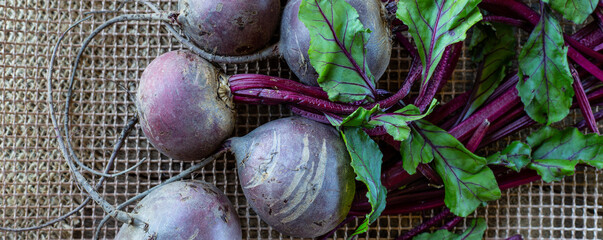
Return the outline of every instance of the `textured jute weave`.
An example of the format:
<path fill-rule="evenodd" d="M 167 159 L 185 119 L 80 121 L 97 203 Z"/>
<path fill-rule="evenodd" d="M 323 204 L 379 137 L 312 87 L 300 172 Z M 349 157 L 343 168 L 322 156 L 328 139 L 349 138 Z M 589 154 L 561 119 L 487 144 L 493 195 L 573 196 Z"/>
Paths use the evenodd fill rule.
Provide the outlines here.
<path fill-rule="evenodd" d="M 18 0 L 0 0 L 0 227 L 28 227 L 46 222 L 77 207 L 86 198 L 72 178 L 60 152 L 49 116 L 46 91 L 47 85 L 48 63 L 52 49 L 62 31 L 88 11 L 112 9 L 117 5 L 114 1 Z M 129 22 L 114 25 L 100 34 L 85 53 L 76 77 L 74 96 L 70 116 L 72 143 L 78 156 L 89 166 L 99 170 L 103 168 L 123 127 L 135 114 L 135 106 L 126 92 L 135 92 L 138 80 L 146 65 L 161 53 L 183 47 L 164 30 L 158 22 Z M 488 225 L 486 239 L 502 239 L 519 233 L 528 239 L 603 239 L 602 200 L 602 173 L 589 168 L 579 168 L 575 175 L 553 184 L 537 182 L 503 192 L 503 197 L 478 211 L 456 229 L 462 229 L 475 217 L 484 217 Z M 118 156 L 116 168 L 122 170 L 130 167 L 145 157 L 148 161 L 129 174 L 106 181 L 100 192 L 110 203 L 116 205 L 180 172 L 192 164 L 167 158 L 159 154 L 147 141 L 137 125 Z M 190 177 L 211 182 L 225 192 L 238 210 L 245 239 L 287 239 L 261 221 L 249 207 L 238 184 L 233 156 L 226 155 Z M 117 13 L 99 14 L 70 32 L 61 46 L 54 73 L 53 83 L 56 111 L 63 112 L 71 65 L 82 41 L 91 30 L 117 14 L 150 12 L 140 4 L 129 3 Z M 91 239 L 95 228 L 105 213 L 95 204 L 91 203 L 76 214 L 63 221 L 41 230 L 21 233 L 0 232 L 0 239 Z M 381 217 L 361 239 L 393 239 L 438 211 Z M 291 114 L 286 106 L 238 105 L 236 135 L 243 135 L 262 124 Z M 475 73 L 475 66 L 464 52 L 452 78 L 438 97 L 443 103 L 471 88 Z M 256 73 L 295 79 L 283 60 L 272 59 L 266 61 L 235 65 L 220 65 L 228 73 Z M 408 55 L 397 44 L 394 49 L 389 69 L 378 84 L 380 88 L 396 91 L 406 76 L 410 62 Z M 512 139 L 525 138 L 530 131 L 522 131 L 511 138 L 495 143 L 479 153 L 485 155 L 503 147 Z M 118 224 L 112 219 L 100 235 L 105 238 L 112 238 L 118 230 Z M 176 11 L 176 0 L 152 1 L 166 11 Z M 358 219 L 336 233 L 336 239 L 345 239 L 358 223 Z M 564 125 L 580 120 L 581 116 L 574 114 Z M 98 177 L 86 174 L 91 183 L 98 182 Z M 518 32 L 518 40 L 526 37 L 524 33 Z M 575 26 L 565 26 L 570 31 L 575 31 Z"/>

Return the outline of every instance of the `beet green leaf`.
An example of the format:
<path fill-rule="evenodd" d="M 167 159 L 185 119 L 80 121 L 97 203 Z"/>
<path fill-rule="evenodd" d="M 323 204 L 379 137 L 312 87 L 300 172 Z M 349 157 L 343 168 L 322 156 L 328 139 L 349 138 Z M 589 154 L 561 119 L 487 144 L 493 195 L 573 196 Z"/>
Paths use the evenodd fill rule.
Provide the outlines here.
<path fill-rule="evenodd" d="M 538 160 L 542 159 L 577 160 L 585 164 L 598 168 L 603 168 L 603 137 L 593 133 L 585 135 L 575 128 L 568 128 L 562 131 L 551 127 L 545 127 L 527 138 L 527 142 L 532 148 L 532 158 Z"/>
<path fill-rule="evenodd" d="M 409 105 L 392 113 L 386 113 L 381 110 L 378 104 L 369 110 L 359 106 L 353 113 L 342 119 L 325 113 L 325 115 L 331 124 L 336 127 L 362 127 L 371 129 L 378 126 L 383 126 L 386 130 L 388 134 L 398 141 L 403 141 L 409 136 L 410 130 L 407 123 L 423 118 L 432 112 L 438 101 L 433 100 L 429 108 L 423 113 L 420 112 L 419 108 L 413 105 Z"/>
<path fill-rule="evenodd" d="M 456 234 L 448 231 L 444 229 L 437 231 L 433 233 L 423 233 L 413 238 L 413 240 L 428 240 L 432 239 L 447 240 L 479 240 L 483 239 L 483 236 L 487 227 L 485 220 L 480 218 L 472 221 L 471 226 L 461 234 Z"/>
<path fill-rule="evenodd" d="M 573 175 L 577 164 L 582 163 L 598 168 L 603 168 L 603 137 L 593 133 L 586 135 L 574 128 L 568 128 L 562 131 L 549 127 L 544 127 L 527 138 L 528 145 L 517 141 L 515 141 L 501 152 L 491 155 L 488 159 L 489 164 L 499 164 L 518 171 L 525 167 L 537 171 L 544 181 L 548 182 L 560 180 L 566 176 Z"/>
<path fill-rule="evenodd" d="M 416 106 L 410 105 L 393 113 L 382 113 L 378 104 L 370 110 L 360 107 L 350 115 L 342 119 L 337 118 L 333 116 L 325 115 L 332 125 L 337 127 L 341 132 L 348 151 L 351 157 L 351 164 L 356 174 L 356 179 L 364 183 L 367 187 L 368 191 L 366 195 L 372 207 L 371 212 L 366 215 L 366 219 L 356 230 L 352 236 L 368 231 L 368 226 L 378 218 L 385 207 L 386 202 L 386 189 L 381 182 L 381 178 L 382 154 L 378 146 L 361 128 L 372 128 L 376 126 L 384 126 L 388 132 L 397 139 L 401 138 L 405 129 L 408 129 L 408 122 L 420 119 L 429 114 L 437 102 L 434 100 L 426 113 L 422 114 Z M 408 130 L 406 130 L 406 137 L 408 134 Z"/>
<path fill-rule="evenodd" d="M 409 136 L 410 132 L 410 128 L 407 123 L 410 122 L 415 121 L 423 118 L 432 112 L 434 107 L 437 103 L 437 100 L 433 100 L 431 104 L 425 113 L 421 113 L 420 109 L 413 105 L 408 105 L 403 108 L 392 113 L 385 113 L 379 114 L 371 118 L 369 124 L 376 126 L 382 126 L 386 129 L 387 133 L 393 137 L 397 141 L 402 141 L 406 140 Z"/>
<path fill-rule="evenodd" d="M 418 235 L 413 238 L 413 240 L 429 240 L 433 239 L 448 240 L 452 240 L 459 236 L 458 235 L 452 232 L 450 232 L 445 229 L 441 229 L 432 233 L 423 233 Z"/>
<path fill-rule="evenodd" d="M 358 12 L 348 3 L 344 0 L 302 0 L 299 12 L 299 18 L 309 30 L 311 39 L 308 53 L 311 64 L 319 75 L 318 84 L 328 93 L 329 99 L 333 101 L 352 102 L 365 100 L 374 101 L 376 89 L 374 77 L 371 73 L 366 60 L 366 44 L 370 36 L 370 30 L 360 22 Z"/>
<path fill-rule="evenodd" d="M 435 169 L 442 178 L 444 182 L 445 192 L 445 197 L 444 201 L 447 207 L 456 215 L 465 217 L 471 213 L 479 206 L 489 201 L 500 198 L 501 193 L 493 173 L 490 168 L 488 168 L 486 159 L 478 156 L 466 149 L 463 144 L 444 130 L 424 120 L 418 120 L 411 123 L 412 135 L 401 145 L 413 147 L 413 149 L 408 149 L 408 147 L 401 147 L 401 151 L 412 151 L 410 152 L 402 152 L 402 155 L 409 155 L 416 159 L 410 159 L 414 162 L 422 162 L 426 163 L 433 160 Z"/>
<path fill-rule="evenodd" d="M 492 155 L 487 158 L 488 164 L 501 165 L 505 166 L 518 172 L 523 168 L 528 165 L 531 161 L 531 147 L 527 144 L 523 143 L 519 141 L 514 141 L 502 151 L 496 153 Z"/>
<path fill-rule="evenodd" d="M 541 176 L 543 181 L 547 182 L 558 181 L 564 177 L 573 175 L 575 172 L 575 167 L 579 161 L 575 161 L 559 159 L 534 159 L 527 167 L 534 170 Z"/>
<path fill-rule="evenodd" d="M 433 150 L 430 145 L 428 145 L 425 138 L 419 132 L 415 130 L 411 130 L 406 140 L 402 141 L 400 145 L 400 152 L 402 157 L 403 169 L 412 175 L 416 173 L 417 166 L 421 163 L 430 163 L 434 158 L 433 154 Z"/>
<path fill-rule="evenodd" d="M 574 93 L 572 85 L 573 79 L 569 69 L 567 57 L 567 48 L 564 43 L 561 27 L 557 21 L 552 17 L 548 8 L 544 7 L 540 20 L 530 35 L 519 56 L 519 81 L 517 85 L 518 91 L 527 113 L 533 120 L 547 125 L 561 120 L 568 115 Z"/>
<path fill-rule="evenodd" d="M 360 127 L 344 127 L 341 133 L 351 158 L 351 164 L 356 174 L 356 179 L 364 183 L 367 187 L 368 191 L 366 195 L 372 207 L 371 211 L 363 222 L 356 230 L 352 236 L 366 232 L 370 224 L 377 220 L 383 211 L 386 205 L 386 195 L 387 191 L 381 182 L 381 176 L 382 154 L 377 143 L 372 140 Z"/>
<path fill-rule="evenodd" d="M 368 124 L 372 115 L 376 113 L 381 111 L 378 103 L 376 106 L 369 110 L 362 107 L 358 107 L 353 113 L 344 118 L 340 120 L 328 115 L 325 115 L 331 124 L 336 127 L 346 126 L 349 127 L 366 127 L 370 128 L 374 127 Z"/>
<path fill-rule="evenodd" d="M 477 7 L 480 0 L 406 0 L 398 2 L 397 18 L 404 22 L 409 28 L 409 31 L 415 42 L 423 65 L 421 86 L 424 87 L 431 77 L 442 57 L 444 51 L 447 46 L 462 41 L 466 38 L 466 32 L 470 27 L 482 19 L 482 16 Z"/>
<path fill-rule="evenodd" d="M 543 2 L 550 4 L 551 8 L 558 12 L 562 14 L 565 19 L 572 21 L 577 24 L 582 24 L 587 18 L 594 10 L 598 4 L 599 0 L 543 0 Z"/>
<path fill-rule="evenodd" d="M 469 102 L 463 111 L 463 116 L 461 120 L 465 119 L 485 102 L 504 79 L 507 68 L 511 66 L 512 61 L 515 56 L 516 40 L 513 28 L 507 25 L 495 23 L 489 24 L 482 23 L 477 25 L 473 32 L 470 44 L 469 50 L 472 54 L 472 58 L 474 62 L 480 62 L 476 82 L 473 88 Z"/>

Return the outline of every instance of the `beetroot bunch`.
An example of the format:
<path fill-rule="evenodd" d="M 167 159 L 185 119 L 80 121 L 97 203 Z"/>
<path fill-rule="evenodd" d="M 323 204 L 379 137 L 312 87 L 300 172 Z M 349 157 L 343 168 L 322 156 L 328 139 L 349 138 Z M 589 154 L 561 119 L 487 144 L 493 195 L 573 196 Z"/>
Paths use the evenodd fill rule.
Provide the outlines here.
<path fill-rule="evenodd" d="M 239 180 L 247 201 L 264 222 L 285 235 L 299 237 L 329 237 L 342 225 L 358 217 L 364 218 L 352 236 L 365 233 L 379 216 L 442 208 L 439 214 L 398 238 L 403 239 L 445 236 L 481 239 L 486 227 L 484 220 L 474 220 L 470 228 L 460 235 L 449 232 L 461 219 L 473 213 L 478 207 L 500 198 L 502 190 L 541 179 L 550 182 L 572 174 L 578 164 L 603 168 L 603 142 L 596 123 L 603 115 L 591 109 L 603 102 L 603 73 L 601 69 L 603 36 L 601 10 L 595 1 L 578 1 L 581 5 L 563 8 L 557 0 L 541 1 L 536 10 L 519 1 L 487 0 L 394 1 L 360 0 L 292 0 L 287 2 L 282 13 L 280 0 L 229 1 L 181 0 L 178 13 L 166 13 L 142 0 L 155 13 L 118 16 L 95 30 L 83 45 L 80 54 L 93 37 L 110 24 L 121 21 L 153 19 L 162 21 L 173 35 L 190 49 L 167 52 L 155 59 L 143 72 L 135 97 L 140 126 L 149 142 L 163 154 L 171 158 L 190 161 L 207 158 L 169 181 L 117 207 L 110 206 L 85 180 L 75 165 L 80 163 L 69 151 L 70 143 L 61 145 L 72 170 L 86 191 L 112 216 L 125 223 L 117 238 L 129 239 L 140 238 L 173 239 L 177 236 L 195 239 L 241 239 L 241 231 L 236 211 L 221 191 L 204 182 L 176 181 L 227 151 L 234 152 Z M 285 104 L 298 116 L 275 120 L 257 128 L 245 136 L 231 137 L 236 120 L 234 104 Z M 300 81 L 255 74 L 225 75 L 211 63 L 237 63 L 254 61 L 281 55 Z M 439 106 L 435 97 L 450 78 L 463 50 L 464 45 L 479 69 L 472 89 Z M 399 89 L 378 89 L 376 84 L 388 66 L 394 38 L 413 59 L 408 75 Z M 488 156 L 474 154 L 479 148 L 535 123 L 544 125 L 526 139 L 514 142 L 501 151 Z M 571 108 L 579 108 L 585 119 L 574 127 L 559 130 L 549 126 L 567 117 Z M 589 15 L 593 20 L 573 35 L 565 34 L 552 11 L 580 25 Z M 517 53 L 516 31 L 527 31 L 530 35 Z M 143 197 L 132 214 L 119 209 Z M 442 229 L 433 233 L 421 233 L 443 221 Z M 59 141 L 64 140 L 55 120 Z M 419 93 L 408 95 L 414 85 Z M 586 134 L 578 130 L 585 128 L 594 133 Z"/>

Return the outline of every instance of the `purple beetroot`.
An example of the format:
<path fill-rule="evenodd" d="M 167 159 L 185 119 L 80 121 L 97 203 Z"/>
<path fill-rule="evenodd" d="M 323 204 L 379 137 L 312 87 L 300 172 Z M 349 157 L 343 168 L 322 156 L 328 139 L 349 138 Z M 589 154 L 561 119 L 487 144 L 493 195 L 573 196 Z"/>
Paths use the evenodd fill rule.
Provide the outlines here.
<path fill-rule="evenodd" d="M 216 80 L 221 79 L 219 71 L 208 62 L 200 57 L 188 51 L 171 51 L 158 57 L 149 64 L 143 73 L 137 91 L 136 98 L 141 127 L 149 142 L 162 153 L 172 158 L 182 160 L 191 160 L 204 158 L 216 150 L 226 138 L 230 136 L 234 127 L 234 113 L 229 95 L 229 89 L 226 83 L 222 83 Z"/>
<path fill-rule="evenodd" d="M 180 13 L 177 20 L 183 27 L 184 33 L 201 48 L 208 52 L 222 55 L 235 56 L 249 54 L 254 52 L 267 45 L 274 34 L 280 21 L 280 0 L 258 0 L 254 1 L 242 0 L 179 0 L 178 6 Z"/>
<path fill-rule="evenodd" d="M 247 201 L 261 219 L 283 234 L 298 237 L 317 237 L 330 231 L 345 218 L 351 206 L 355 189 L 355 175 L 350 165 L 350 158 L 342 138 L 333 127 L 299 117 L 289 117 L 264 124 L 243 137 L 230 139 L 231 148 L 236 157 L 240 182 Z"/>
<path fill-rule="evenodd" d="M 187 239 L 210 240 L 221 240 L 225 239 L 232 240 L 242 239 L 242 232 L 238 216 L 235 209 L 224 194 L 214 186 L 205 182 L 195 180 L 179 181 L 167 184 L 153 191 L 137 204 L 132 214 L 148 224 L 147 232 L 140 228 L 124 223 L 115 239 L 124 240 L 163 239 L 170 240 Z"/>

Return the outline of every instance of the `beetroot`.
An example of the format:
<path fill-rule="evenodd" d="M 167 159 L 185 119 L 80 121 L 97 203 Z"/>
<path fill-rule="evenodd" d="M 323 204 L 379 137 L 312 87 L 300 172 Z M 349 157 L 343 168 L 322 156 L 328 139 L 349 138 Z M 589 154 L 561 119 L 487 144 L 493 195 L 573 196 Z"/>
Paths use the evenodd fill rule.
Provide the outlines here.
<path fill-rule="evenodd" d="M 280 21 L 280 0 L 258 0 L 254 1 L 242 0 L 180 0 L 178 6 L 180 13 L 177 19 L 182 26 L 185 34 L 187 36 L 201 48 L 208 52 L 220 55 L 237 56 L 252 53 L 267 45 L 277 28 Z"/>
<path fill-rule="evenodd" d="M 288 65 L 300 80 L 302 82 L 308 85 L 317 86 L 317 82 L 318 74 L 309 62 L 308 51 L 310 44 L 310 35 L 308 30 L 304 24 L 298 19 L 299 7 L 302 0 L 291 0 L 287 4 L 283 13 L 281 28 L 280 43 L 280 50 Z M 391 33 L 388 27 L 389 25 L 385 19 L 385 10 L 380 0 L 345 0 L 358 11 L 360 20 L 364 26 L 372 31 L 371 36 L 366 46 L 367 50 L 367 61 L 371 72 L 377 81 L 383 75 L 389 63 L 392 48 Z"/>
<path fill-rule="evenodd" d="M 209 183 L 193 180 L 179 181 L 167 184 L 153 191 L 137 204 L 132 214 L 148 224 L 148 229 L 146 233 L 141 229 L 128 224 L 123 225 L 115 239 L 133 240 L 138 239 L 197 239 L 201 240 L 212 239 L 218 240 L 227 239 L 231 240 L 242 239 L 242 234 L 238 216 L 234 208 L 222 191 Z"/>
<path fill-rule="evenodd" d="M 264 221 L 283 234 L 299 237 L 315 237 L 327 233 L 345 218 L 351 206 L 355 189 L 354 172 L 350 165 L 350 158 L 342 138 L 333 127 L 299 117 L 291 117 L 273 121 L 263 125 L 243 137 L 230 139 L 231 146 L 237 160 L 240 182 L 244 193 L 250 205 L 260 217 Z"/>
<path fill-rule="evenodd" d="M 219 76 L 219 71 L 204 59 L 188 51 L 173 51 L 164 54 L 152 61 L 142 74 L 136 97 L 141 127 L 149 142 L 162 153 L 172 158 L 182 160 L 200 159 L 209 155 L 221 145 L 222 141 L 231 135 L 234 127 L 234 114 L 231 101 L 228 97 L 228 87 L 222 85 L 216 79 L 224 79 Z"/>

